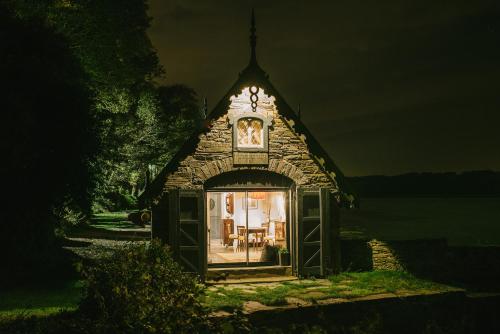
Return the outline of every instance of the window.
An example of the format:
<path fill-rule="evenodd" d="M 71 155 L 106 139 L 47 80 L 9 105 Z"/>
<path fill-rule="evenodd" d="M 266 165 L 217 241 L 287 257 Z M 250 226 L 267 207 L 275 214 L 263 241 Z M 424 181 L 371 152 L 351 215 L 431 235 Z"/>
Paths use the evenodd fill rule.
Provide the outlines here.
<path fill-rule="evenodd" d="M 237 125 L 237 141 L 238 147 L 249 148 L 264 148 L 264 140 L 263 121 L 259 119 L 253 118 L 243 118 L 238 120 Z"/>

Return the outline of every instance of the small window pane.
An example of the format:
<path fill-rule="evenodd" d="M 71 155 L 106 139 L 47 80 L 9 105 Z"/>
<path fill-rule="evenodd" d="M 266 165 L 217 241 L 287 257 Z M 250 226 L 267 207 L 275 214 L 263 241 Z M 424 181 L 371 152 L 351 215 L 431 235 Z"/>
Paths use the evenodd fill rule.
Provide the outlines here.
<path fill-rule="evenodd" d="M 237 126 L 237 139 L 238 147 L 263 147 L 263 122 L 258 119 L 248 118 L 250 119 L 239 119 Z"/>

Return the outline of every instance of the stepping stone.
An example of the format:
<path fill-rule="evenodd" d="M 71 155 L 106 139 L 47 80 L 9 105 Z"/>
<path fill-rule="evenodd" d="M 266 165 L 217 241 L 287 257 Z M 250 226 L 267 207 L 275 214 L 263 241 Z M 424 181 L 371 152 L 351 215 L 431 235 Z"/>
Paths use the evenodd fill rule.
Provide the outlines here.
<path fill-rule="evenodd" d="M 224 286 L 224 289 L 229 290 L 233 290 L 237 289 L 242 290 L 252 290 L 256 289 L 251 285 L 241 284 L 235 284 L 237 285 L 232 285 Z"/>
<path fill-rule="evenodd" d="M 245 310 L 247 312 L 252 312 L 262 310 L 270 310 L 276 308 L 264 305 L 256 301 L 248 301 L 243 304 L 243 310 Z"/>
<path fill-rule="evenodd" d="M 341 298 L 329 298 L 325 299 L 322 299 L 317 301 L 318 304 L 337 304 L 345 302 L 349 301 L 347 300 L 349 299 Z"/>
<path fill-rule="evenodd" d="M 311 291 L 301 295 L 305 298 L 310 299 L 321 299 L 321 298 L 326 296 L 326 294 L 322 292 L 316 291 Z"/>
<path fill-rule="evenodd" d="M 296 306 L 307 306 L 313 304 L 310 302 L 306 301 L 299 298 L 293 297 L 286 297 L 285 300 L 286 300 L 288 304 Z"/>

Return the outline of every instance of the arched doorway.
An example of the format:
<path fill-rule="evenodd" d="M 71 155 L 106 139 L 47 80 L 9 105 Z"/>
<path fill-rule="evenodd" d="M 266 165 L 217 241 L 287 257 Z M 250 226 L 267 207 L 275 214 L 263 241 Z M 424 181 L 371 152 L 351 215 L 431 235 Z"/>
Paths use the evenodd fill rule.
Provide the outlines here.
<path fill-rule="evenodd" d="M 266 249 L 287 249 L 289 254 L 291 270 L 294 274 L 305 276 L 312 275 L 324 275 L 338 266 L 338 242 L 332 243 L 334 239 L 338 241 L 338 222 L 335 200 L 327 188 L 298 188 L 292 180 L 282 175 L 264 170 L 253 170 L 243 169 L 221 174 L 207 180 L 202 189 L 182 188 L 169 190 L 164 196 L 164 201 L 157 205 L 166 208 L 164 216 L 166 223 L 153 225 L 153 231 L 158 235 L 165 234 L 164 240 L 168 240 L 174 254 L 186 271 L 195 272 L 204 277 L 207 272 L 207 267 L 230 267 L 279 266 L 278 262 L 266 254 Z"/>

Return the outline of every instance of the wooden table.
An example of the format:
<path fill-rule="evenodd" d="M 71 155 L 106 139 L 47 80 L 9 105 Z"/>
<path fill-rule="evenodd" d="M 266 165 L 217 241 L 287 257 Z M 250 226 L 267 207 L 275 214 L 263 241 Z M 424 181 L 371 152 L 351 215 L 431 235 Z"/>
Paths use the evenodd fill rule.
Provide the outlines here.
<path fill-rule="evenodd" d="M 267 235 L 267 231 L 268 232 L 266 227 L 249 227 L 248 230 L 248 234 L 253 233 L 257 235 L 260 234 L 262 235 L 260 239 L 260 244 L 263 245 L 264 239 Z M 237 229 L 243 233 L 246 233 L 246 229 L 247 230 L 245 226 L 239 226 L 238 225 L 239 229 Z"/>

